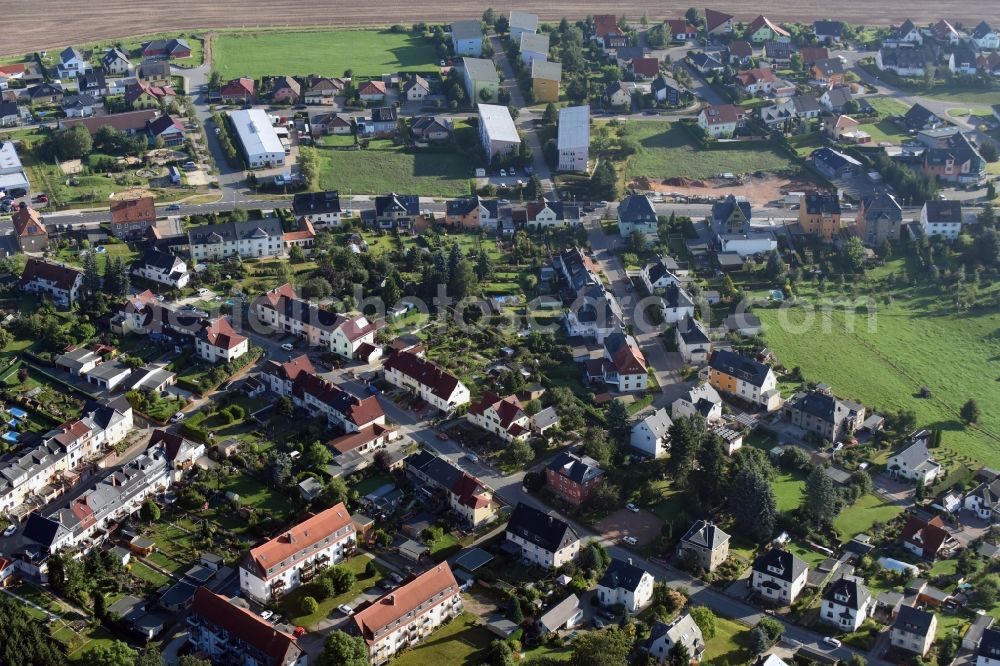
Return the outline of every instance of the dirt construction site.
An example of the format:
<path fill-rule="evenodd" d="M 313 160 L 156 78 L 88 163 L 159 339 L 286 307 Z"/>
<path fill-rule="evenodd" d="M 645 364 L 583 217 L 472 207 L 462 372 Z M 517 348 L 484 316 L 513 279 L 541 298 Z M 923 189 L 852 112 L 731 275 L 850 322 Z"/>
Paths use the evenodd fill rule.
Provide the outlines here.
<path fill-rule="evenodd" d="M 82 11 L 75 0 L 0 0 L 0 13 L 16 18 L 0 41 L 0 56 L 19 54 L 120 37 L 183 30 L 222 28 L 319 25 L 337 27 L 385 25 L 392 22 L 407 24 L 420 21 L 451 21 L 476 16 L 490 6 L 504 15 L 512 8 L 536 13 L 545 21 L 613 12 L 636 21 L 645 14 L 651 20 L 682 17 L 690 3 L 665 3 L 648 0 L 626 0 L 611 7 L 596 0 L 492 3 L 487 1 L 443 0 L 426 4 L 391 0 L 373 11 L 370 5 L 342 0 L 171 0 L 104 0 L 89 11 Z M 888 24 L 910 19 L 919 24 L 944 18 L 973 25 L 988 17 L 990 4 L 979 0 L 954 0 L 938 3 L 886 0 L 876 5 L 853 0 L 832 6 L 818 1 L 784 0 L 733 0 L 716 6 L 746 23 L 762 12 L 775 21 L 809 21 L 832 17 L 858 24 Z"/>
<path fill-rule="evenodd" d="M 714 201 L 729 194 L 746 197 L 756 206 L 780 205 L 788 193 L 805 191 L 818 188 L 817 184 L 806 180 L 794 180 L 772 175 L 753 176 L 748 175 L 729 178 L 720 178 L 697 180 L 685 178 L 672 178 L 660 181 L 643 178 L 635 179 L 628 184 L 630 188 L 651 192 L 661 195 L 667 201 L 681 201 L 693 203 Z"/>

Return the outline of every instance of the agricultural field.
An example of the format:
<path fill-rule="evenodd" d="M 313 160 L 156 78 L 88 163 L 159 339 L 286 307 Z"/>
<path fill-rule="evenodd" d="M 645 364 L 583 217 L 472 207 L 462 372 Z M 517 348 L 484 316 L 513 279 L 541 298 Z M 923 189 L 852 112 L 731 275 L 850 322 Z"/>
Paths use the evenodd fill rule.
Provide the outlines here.
<path fill-rule="evenodd" d="M 782 310 L 759 308 L 755 311 L 764 325 L 767 343 L 785 367 L 800 366 L 806 378 L 829 383 L 838 395 L 862 401 L 868 408 L 879 411 L 914 409 L 919 425 L 943 430 L 943 445 L 951 453 L 991 466 L 1000 465 L 1000 414 L 991 409 L 983 409 L 979 424 L 966 428 L 958 418 L 959 407 L 971 397 L 981 406 L 1000 404 L 1000 357 L 996 352 L 996 333 L 1000 326 L 1000 316 L 996 313 L 956 314 L 935 287 L 923 285 L 894 295 L 891 303 L 879 302 L 876 317 L 852 316 L 836 310 L 822 316 L 807 306 Z M 902 260 L 892 260 L 885 271 L 903 270 Z M 932 397 L 925 399 L 915 397 L 923 386 L 931 389 Z"/>
<path fill-rule="evenodd" d="M 437 58 L 433 46 L 417 37 L 387 31 L 357 30 L 331 30 L 315 32 L 295 32 L 221 33 L 212 40 L 213 68 L 225 78 L 241 76 L 255 77 L 284 74 L 302 75 L 311 74 L 342 76 L 345 70 L 352 69 L 355 76 L 379 76 L 385 73 L 405 71 L 427 71 L 437 68 Z"/>
<path fill-rule="evenodd" d="M 400 147 L 359 151 L 317 150 L 321 189 L 334 189 L 352 194 L 396 192 L 401 193 L 413 192 L 425 196 L 451 197 L 468 195 L 470 189 L 469 182 L 473 175 L 476 164 L 462 155 L 452 152 L 408 152 Z"/>
<path fill-rule="evenodd" d="M 727 150 L 703 150 L 698 148 L 686 130 L 667 122 L 644 122 L 634 121 L 625 123 L 628 134 L 638 145 L 638 152 L 629 159 L 624 171 L 625 180 L 644 177 L 658 180 L 675 177 L 684 177 L 692 179 L 705 179 L 726 172 L 741 174 L 762 171 L 776 173 L 795 169 L 794 165 L 789 159 L 770 148 Z"/>

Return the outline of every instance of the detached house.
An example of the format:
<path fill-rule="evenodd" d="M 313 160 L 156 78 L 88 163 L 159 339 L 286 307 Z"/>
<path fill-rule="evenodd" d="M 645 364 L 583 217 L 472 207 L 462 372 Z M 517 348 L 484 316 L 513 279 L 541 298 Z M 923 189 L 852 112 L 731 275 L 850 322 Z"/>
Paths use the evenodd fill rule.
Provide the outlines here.
<path fill-rule="evenodd" d="M 972 40 L 979 49 L 984 50 L 993 50 L 1000 49 L 1000 34 L 996 31 L 985 21 L 981 21 L 974 30 L 971 35 Z"/>
<path fill-rule="evenodd" d="M 728 559 L 730 536 L 713 523 L 703 520 L 697 520 L 681 538 L 677 548 L 678 558 L 696 562 L 698 566 L 708 572 L 712 572 L 719 566 Z"/>
<path fill-rule="evenodd" d="M 182 289 L 190 282 L 190 276 L 186 262 L 175 255 L 168 252 L 152 249 L 145 252 L 131 267 L 131 274 L 176 289 Z"/>
<path fill-rule="evenodd" d="M 588 361 L 586 368 L 588 382 L 602 382 L 622 392 L 645 391 L 648 385 L 647 362 L 634 337 L 624 333 L 619 329 L 604 337 L 604 358 Z"/>
<path fill-rule="evenodd" d="M 254 79 L 246 77 L 235 78 L 222 85 L 220 92 L 220 98 L 222 102 L 228 103 L 253 104 L 256 98 L 255 91 L 255 83 Z"/>
<path fill-rule="evenodd" d="M 299 81 L 292 77 L 288 76 L 278 77 L 272 84 L 271 93 L 272 101 L 276 104 L 296 104 L 301 97 L 302 91 L 302 87 Z"/>
<path fill-rule="evenodd" d="M 955 240 L 961 232 L 963 222 L 961 202 L 952 200 L 931 200 L 924 203 L 920 215 L 920 226 L 927 237 L 939 236 L 947 240 Z"/>
<path fill-rule="evenodd" d="M 928 485 L 932 485 L 943 472 L 941 464 L 934 459 L 927 446 L 928 438 L 922 435 L 923 431 L 911 438 L 911 444 L 901 451 L 890 457 L 886 465 L 886 471 L 894 478 L 900 478 Z"/>
<path fill-rule="evenodd" d="M 37 253 L 42 252 L 47 248 L 48 236 L 46 228 L 38 211 L 30 207 L 22 200 L 12 215 L 11 219 L 19 249 L 25 253 Z"/>
<path fill-rule="evenodd" d="M 134 199 L 113 201 L 110 205 L 111 231 L 114 236 L 121 239 L 141 236 L 147 228 L 154 225 L 156 221 L 155 199 L 151 196 Z"/>
<path fill-rule="evenodd" d="M 698 116 L 698 125 L 709 136 L 715 138 L 732 136 L 743 123 L 745 112 L 743 108 L 730 105 L 719 105 L 715 106 L 709 106 L 701 110 Z"/>
<path fill-rule="evenodd" d="M 122 50 L 113 47 L 108 49 L 102 57 L 101 61 L 103 70 L 107 73 L 111 74 L 120 75 L 128 74 L 131 68 L 131 63 L 129 57 Z"/>
<path fill-rule="evenodd" d="M 33 258 L 29 258 L 22 273 L 20 284 L 22 291 L 38 294 L 45 295 L 51 298 L 58 308 L 67 309 L 79 299 L 83 285 L 83 273 L 75 269 L 64 265 L 51 263 Z"/>
<path fill-rule="evenodd" d="M 755 559 L 752 567 L 751 588 L 768 601 L 785 606 L 791 605 L 806 585 L 808 568 L 805 562 L 790 552 L 773 548 Z"/>
<path fill-rule="evenodd" d="M 930 147 L 925 152 L 924 171 L 940 180 L 945 182 L 965 184 L 978 184 L 986 178 L 986 161 L 980 154 L 977 146 L 973 144 L 968 135 L 961 132 L 957 132 L 946 140 L 945 145 Z"/>
<path fill-rule="evenodd" d="M 808 432 L 815 433 L 826 441 L 833 443 L 851 436 L 863 426 L 866 413 L 864 406 L 838 399 L 827 390 L 816 389 L 811 391 L 797 393 L 783 404 L 783 418 Z"/>
<path fill-rule="evenodd" d="M 990 482 L 983 482 L 964 497 L 964 508 L 974 513 L 983 520 L 1000 523 L 1000 480 L 995 479 Z"/>
<path fill-rule="evenodd" d="M 723 12 L 706 8 L 705 11 L 705 28 L 708 35 L 721 35 L 733 32 L 733 16 Z"/>
<path fill-rule="evenodd" d="M 993 629 L 987 629 L 983 632 L 976 650 L 976 657 L 975 666 L 1000 666 L 1000 631 Z"/>
<path fill-rule="evenodd" d="M 336 96 L 342 91 L 345 86 L 345 82 L 339 78 L 323 77 L 310 77 L 303 100 L 305 104 L 328 105 L 334 105 Z"/>
<path fill-rule="evenodd" d="M 688 292 L 676 284 L 670 284 L 664 288 L 660 306 L 663 317 L 665 323 L 670 324 L 679 322 L 683 320 L 694 316 L 694 303 L 693 299 Z"/>
<path fill-rule="evenodd" d="M 628 561 L 613 558 L 610 564 L 597 584 L 597 597 L 602 606 L 607 608 L 621 604 L 630 613 L 636 613 L 649 604 L 652 598 L 654 579 L 650 573 Z"/>
<path fill-rule="evenodd" d="M 534 33 L 537 31 L 538 19 L 538 15 L 525 12 L 512 10 L 509 15 L 509 32 L 512 39 L 517 42 L 524 33 Z"/>
<path fill-rule="evenodd" d="M 779 26 L 763 15 L 760 15 L 749 24 L 746 33 L 747 39 L 752 43 L 762 43 L 768 41 L 784 42 L 786 43 L 791 41 L 791 37 L 790 33 Z"/>
<path fill-rule="evenodd" d="M 475 528 L 493 521 L 496 517 L 497 505 L 490 490 L 477 478 L 465 472 L 446 459 L 432 454 L 426 450 L 422 450 L 408 456 L 404 461 L 406 472 L 421 485 L 447 496 L 449 507 L 469 525 Z"/>
<path fill-rule="evenodd" d="M 889 48 L 884 46 L 876 53 L 875 62 L 877 69 L 891 71 L 900 76 L 909 77 L 919 77 L 924 75 L 925 69 L 934 60 L 930 51 L 924 47 L 920 46 L 901 45 L 897 47 Z"/>
<path fill-rule="evenodd" d="M 669 445 L 669 430 L 672 425 L 672 421 L 665 408 L 660 408 L 636 422 L 631 428 L 630 439 L 630 446 L 635 449 L 652 458 L 659 458 L 665 455 Z"/>
<path fill-rule="evenodd" d="M 781 399 L 777 387 L 777 379 L 772 369 L 767 365 L 728 350 L 718 350 L 713 353 L 709 367 L 709 381 L 713 388 L 764 408 L 768 411 L 773 411 L 779 407 Z"/>
<path fill-rule="evenodd" d="M 824 44 L 833 44 L 838 43 L 842 40 L 844 29 L 844 22 L 833 20 L 816 20 L 813 25 L 815 34 L 819 43 Z"/>
<path fill-rule="evenodd" d="M 855 226 L 859 235 L 866 246 L 874 248 L 880 246 L 884 241 L 894 242 L 899 240 L 902 223 L 902 208 L 894 196 L 883 189 L 879 189 L 871 196 L 862 198 L 858 205 L 855 222 Z"/>
<path fill-rule="evenodd" d="M 801 200 L 799 211 L 799 225 L 805 233 L 818 236 L 830 242 L 841 233 L 842 226 L 842 213 L 837 193 L 810 191 L 804 194 Z"/>
<path fill-rule="evenodd" d="M 412 390 L 422 399 L 443 412 L 447 413 L 470 402 L 470 393 L 468 388 L 455 376 L 443 370 L 437 365 L 410 352 L 398 351 L 391 355 L 383 366 L 385 380 L 395 386 Z"/>
<path fill-rule="evenodd" d="M 574 530 L 562 520 L 525 504 L 519 502 L 511 514 L 505 533 L 506 542 L 519 549 L 522 557 L 544 568 L 557 569 L 566 563 L 575 559 L 579 553 L 581 542 Z"/>
<path fill-rule="evenodd" d="M 699 365 L 706 363 L 711 354 L 712 344 L 707 332 L 703 325 L 700 321 L 688 316 L 679 321 L 675 329 L 675 341 L 677 348 L 685 362 L 690 364 Z"/>
<path fill-rule="evenodd" d="M 722 420 L 722 400 L 718 393 L 711 385 L 706 383 L 690 389 L 671 404 L 671 417 L 676 419 L 697 414 L 702 416 L 710 423 Z"/>
<path fill-rule="evenodd" d="M 596 487 L 603 483 L 605 474 L 596 461 L 586 456 L 581 457 L 565 451 L 560 453 L 547 465 L 545 473 L 546 479 L 546 487 L 556 495 L 574 506 L 578 506 L 588 500 Z"/>
<path fill-rule="evenodd" d="M 316 229 L 340 225 L 342 213 L 340 199 L 338 191 L 322 191 L 316 192 L 298 193 L 294 195 L 292 206 L 293 213 L 297 217 L 307 217 Z"/>
<path fill-rule="evenodd" d="M 667 33 L 673 41 L 679 42 L 683 42 L 695 40 L 698 35 L 698 28 L 692 25 L 685 20 L 668 20 L 663 21 Z"/>
<path fill-rule="evenodd" d="M 477 229 L 482 228 L 495 229 L 499 218 L 498 207 L 496 200 L 489 200 L 477 196 L 446 201 L 445 223 L 455 229 Z"/>
<path fill-rule="evenodd" d="M 650 632 L 650 636 L 644 648 L 659 664 L 665 664 L 670 662 L 676 646 L 680 644 L 684 645 L 692 660 L 699 661 L 705 649 L 705 643 L 701 630 L 690 613 L 686 612 L 668 624 L 658 620 L 653 625 Z"/>
<path fill-rule="evenodd" d="M 890 632 L 890 643 L 892 647 L 922 656 L 926 655 L 934 641 L 937 627 L 937 619 L 934 613 L 904 605 L 899 608 L 898 614 Z"/>
<path fill-rule="evenodd" d="M 481 401 L 470 406 L 466 415 L 468 421 L 508 442 L 526 439 L 529 433 L 529 417 L 525 411 L 519 399 L 514 395 L 502 398 L 491 392 L 487 392 Z"/>
<path fill-rule="evenodd" d="M 941 551 L 949 549 L 954 542 L 942 519 L 937 515 L 927 522 L 916 515 L 910 515 L 900 534 L 900 538 L 904 547 L 916 556 L 932 560 L 936 558 Z"/>
<path fill-rule="evenodd" d="M 73 47 L 68 47 L 59 53 L 59 62 L 57 66 L 57 71 L 60 78 L 72 78 L 81 73 L 89 69 L 89 65 L 80 51 Z"/>
<path fill-rule="evenodd" d="M 656 211 L 650 198 L 644 195 L 627 195 L 620 203 L 617 211 L 619 235 L 625 240 L 634 232 L 638 232 L 647 238 L 656 237 L 658 226 L 658 220 Z"/>
<path fill-rule="evenodd" d="M 225 317 L 220 317 L 203 321 L 199 331 L 195 336 L 196 349 L 199 357 L 211 363 L 228 363 L 244 355 L 249 350 L 249 341 L 247 337 L 239 334 Z"/>
<path fill-rule="evenodd" d="M 828 586 L 823 593 L 820 614 L 820 618 L 823 622 L 837 627 L 843 632 L 853 632 L 858 630 L 866 619 L 874 601 L 870 591 L 858 577 L 846 576 L 836 580 Z"/>

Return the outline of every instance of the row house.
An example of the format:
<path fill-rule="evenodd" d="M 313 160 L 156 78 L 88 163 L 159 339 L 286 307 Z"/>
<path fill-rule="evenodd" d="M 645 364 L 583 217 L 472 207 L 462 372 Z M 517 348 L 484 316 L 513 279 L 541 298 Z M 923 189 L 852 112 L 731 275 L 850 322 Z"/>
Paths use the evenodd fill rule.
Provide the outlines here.
<path fill-rule="evenodd" d="M 0 514 L 10 514 L 26 507 L 26 500 L 33 496 L 49 497 L 69 487 L 78 480 L 77 468 L 104 450 L 121 442 L 133 428 L 133 410 L 124 398 L 120 397 L 103 404 L 82 415 L 78 420 L 66 422 L 44 434 L 40 442 L 32 448 L 20 450 L 0 456 Z"/>
<path fill-rule="evenodd" d="M 471 230 L 483 228 L 495 230 L 499 221 L 498 202 L 493 199 L 485 199 L 477 196 L 446 201 L 445 223 L 454 229 Z"/>
<path fill-rule="evenodd" d="M 217 261 L 236 256 L 244 259 L 282 256 L 284 250 L 282 225 L 280 219 L 271 217 L 266 219 L 204 225 L 190 228 L 188 232 L 188 242 L 192 259 L 198 262 L 209 260 Z"/>
<path fill-rule="evenodd" d="M 368 647 L 368 662 L 374 666 L 380 666 L 388 662 L 397 653 L 426 639 L 438 628 L 461 614 L 463 608 L 459 586 L 448 563 L 441 563 L 357 610 L 354 615 L 352 628 L 364 639 Z"/>
<path fill-rule="evenodd" d="M 349 360 L 355 357 L 362 345 L 374 345 L 376 333 L 382 326 L 361 314 L 351 316 L 331 312 L 298 298 L 293 287 L 289 283 L 269 291 L 254 302 L 252 309 L 257 321 L 279 331 L 296 335 L 306 340 L 310 346 L 331 352 Z"/>
<path fill-rule="evenodd" d="M 326 567 L 336 564 L 353 554 L 356 548 L 356 530 L 350 514 L 342 502 L 332 507 L 309 517 L 276 537 L 251 549 L 240 565 L 240 590 L 246 597 L 263 604 L 270 603 L 311 580 Z"/>
<path fill-rule="evenodd" d="M 271 360 L 266 363 L 260 378 L 272 392 L 291 399 L 294 405 L 304 409 L 313 416 L 324 415 L 329 424 L 343 427 L 346 432 L 352 433 L 373 425 L 385 425 L 385 415 L 377 398 L 373 396 L 360 399 L 318 376 L 307 356 L 303 354 L 284 363 Z"/>
<path fill-rule="evenodd" d="M 194 652 L 208 656 L 213 663 L 239 664 L 243 666 L 306 666 L 309 656 L 297 643 L 295 637 L 283 631 L 233 599 L 229 599 L 201 586 L 196 589 L 186 621 L 188 641 Z"/>
<path fill-rule="evenodd" d="M 443 412 L 448 413 L 470 402 L 471 396 L 468 388 L 455 376 L 447 372 L 434 363 L 408 351 L 399 351 L 392 354 L 383 364 L 384 378 L 392 385 L 412 391 L 424 401 Z"/>
<path fill-rule="evenodd" d="M 447 497 L 449 508 L 468 525 L 477 528 L 495 520 L 498 507 L 489 488 L 480 480 L 457 467 L 445 458 L 436 456 L 424 449 L 405 458 L 404 463 L 406 472 L 421 485 Z"/>
<path fill-rule="evenodd" d="M 486 392 L 480 402 L 470 405 L 466 417 L 469 422 L 497 436 L 505 442 L 512 442 L 526 439 L 530 430 L 530 419 L 516 395 L 511 395 L 503 398 L 491 392 Z"/>
<path fill-rule="evenodd" d="M 581 541 L 578 535 L 567 523 L 556 517 L 519 502 L 511 514 L 505 532 L 505 547 L 519 551 L 522 557 L 544 568 L 555 570 L 566 563 L 575 560 L 580 551 Z"/>

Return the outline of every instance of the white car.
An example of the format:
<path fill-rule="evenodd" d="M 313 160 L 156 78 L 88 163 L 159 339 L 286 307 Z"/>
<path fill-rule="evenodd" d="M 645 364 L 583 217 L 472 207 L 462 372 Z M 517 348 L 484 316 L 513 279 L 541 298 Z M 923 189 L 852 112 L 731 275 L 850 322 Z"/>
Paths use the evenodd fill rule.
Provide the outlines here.
<path fill-rule="evenodd" d="M 289 343 L 285 343 L 281 345 L 282 350 L 289 351 L 289 352 L 293 350 L 293 345 Z"/>
<path fill-rule="evenodd" d="M 171 418 L 172 423 L 173 422 L 178 422 L 184 419 L 185 416 L 183 412 L 179 411 L 178 412 L 174 414 Z"/>
<path fill-rule="evenodd" d="M 631 536 L 626 536 L 622 538 L 622 542 L 630 546 L 636 546 L 638 542 L 636 538 Z"/>
<path fill-rule="evenodd" d="M 210 293 L 208 289 L 206 288 L 199 288 L 196 293 L 200 296 L 204 296 Z"/>
<path fill-rule="evenodd" d="M 631 512 L 635 513 L 639 513 L 640 510 L 639 507 L 632 503 L 627 503 L 625 508 Z"/>
<path fill-rule="evenodd" d="M 338 610 L 346 616 L 351 616 L 353 613 L 353 609 L 345 604 L 341 604 L 343 605 L 338 606 Z"/>
<path fill-rule="evenodd" d="M 3 533 L 3 536 L 6 537 L 12 536 L 16 532 L 17 526 L 12 524 L 6 528 Z"/>
<path fill-rule="evenodd" d="M 840 640 L 832 637 L 824 637 L 822 642 L 835 648 L 840 648 L 842 644 Z"/>
<path fill-rule="evenodd" d="M 260 617 L 265 620 L 269 620 L 274 614 L 274 612 L 270 610 L 265 610 L 260 613 Z"/>

